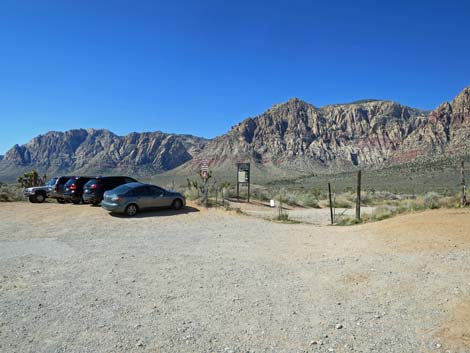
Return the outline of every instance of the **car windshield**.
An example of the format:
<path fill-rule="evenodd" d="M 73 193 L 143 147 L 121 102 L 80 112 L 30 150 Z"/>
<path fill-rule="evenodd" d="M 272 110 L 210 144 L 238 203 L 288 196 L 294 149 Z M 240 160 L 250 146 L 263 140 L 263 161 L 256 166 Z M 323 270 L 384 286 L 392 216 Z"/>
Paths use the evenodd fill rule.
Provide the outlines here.
<path fill-rule="evenodd" d="M 126 193 L 130 190 L 132 189 L 132 188 L 125 184 L 123 184 L 113 189 L 112 191 L 114 194 L 118 194 L 122 195 Z"/>
<path fill-rule="evenodd" d="M 46 184 L 46 186 L 53 186 L 57 180 L 57 178 L 53 178 L 49 180 Z"/>

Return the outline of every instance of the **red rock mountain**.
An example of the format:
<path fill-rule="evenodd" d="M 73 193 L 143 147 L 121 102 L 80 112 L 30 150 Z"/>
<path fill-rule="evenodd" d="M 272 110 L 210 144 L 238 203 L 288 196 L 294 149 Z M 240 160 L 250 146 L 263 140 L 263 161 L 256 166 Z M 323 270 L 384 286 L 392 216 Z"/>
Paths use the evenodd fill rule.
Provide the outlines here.
<path fill-rule="evenodd" d="M 452 156 L 470 154 L 470 88 L 466 87 L 453 101 L 444 103 L 432 112 L 411 108 L 391 101 L 377 100 L 365 100 L 347 104 L 339 104 L 317 107 L 296 98 L 274 106 L 259 116 L 246 119 L 231 129 L 228 133 L 210 140 L 187 135 L 166 134 L 161 132 L 134 133 L 124 136 L 118 136 L 107 130 L 73 130 L 65 132 L 50 132 L 35 138 L 23 146 L 16 145 L 8 151 L 0 162 L 0 177 L 15 175 L 21 170 L 35 168 L 50 174 L 77 172 L 84 173 L 130 173 L 140 175 L 149 175 L 174 169 L 178 172 L 196 168 L 201 159 L 208 159 L 213 168 L 232 168 L 236 161 L 250 161 L 260 166 L 307 172 L 323 169 L 332 171 L 347 170 L 359 166 L 363 168 L 391 166 L 423 159 L 430 160 Z"/>

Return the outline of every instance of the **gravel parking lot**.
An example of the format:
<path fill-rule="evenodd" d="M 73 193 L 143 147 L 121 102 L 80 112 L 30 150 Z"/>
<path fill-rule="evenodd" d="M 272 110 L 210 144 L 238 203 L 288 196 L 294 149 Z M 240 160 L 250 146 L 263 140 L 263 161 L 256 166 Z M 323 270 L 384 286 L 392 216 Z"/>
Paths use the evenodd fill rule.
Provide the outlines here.
<path fill-rule="evenodd" d="M 303 224 L 282 224 L 219 210 L 199 210 L 190 207 L 182 212 L 166 211 L 150 212 L 131 219 L 110 215 L 99 208 L 83 205 L 0 203 L 0 352 L 336 352 L 470 352 L 470 210 L 437 210 L 402 216 L 376 223 L 350 227 L 319 226 Z"/>

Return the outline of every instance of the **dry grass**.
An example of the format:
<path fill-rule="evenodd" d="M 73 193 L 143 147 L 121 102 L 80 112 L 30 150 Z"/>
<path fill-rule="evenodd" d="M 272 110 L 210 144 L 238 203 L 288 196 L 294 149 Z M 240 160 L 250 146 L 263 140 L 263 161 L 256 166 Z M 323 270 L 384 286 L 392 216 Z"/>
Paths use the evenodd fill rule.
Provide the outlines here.
<path fill-rule="evenodd" d="M 347 216 L 339 216 L 336 225 L 353 225 L 361 223 L 380 221 L 400 214 L 409 213 L 431 209 L 446 208 L 460 208 L 460 200 L 458 195 L 450 196 L 442 196 L 434 192 L 429 192 L 424 195 L 415 196 L 405 195 L 397 195 L 386 193 L 382 193 L 381 197 L 370 198 L 368 203 L 376 206 L 375 210 L 370 214 L 364 214 L 361 216 L 361 220 L 356 220 L 355 217 Z"/>
<path fill-rule="evenodd" d="M 16 185 L 6 184 L 1 184 L 0 187 L 0 202 L 5 202 L 24 201 L 25 199 L 23 193 L 23 189 L 20 187 Z"/>

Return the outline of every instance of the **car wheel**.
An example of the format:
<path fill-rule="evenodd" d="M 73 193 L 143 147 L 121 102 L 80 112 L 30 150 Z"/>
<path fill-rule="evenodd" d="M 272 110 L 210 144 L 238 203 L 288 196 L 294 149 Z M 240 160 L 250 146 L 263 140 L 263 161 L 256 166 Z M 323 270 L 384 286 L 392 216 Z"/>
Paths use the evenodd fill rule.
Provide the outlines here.
<path fill-rule="evenodd" d="M 45 201 L 46 197 L 42 194 L 36 194 L 35 196 L 37 204 L 38 203 L 43 203 Z"/>
<path fill-rule="evenodd" d="M 31 203 L 35 203 L 37 202 L 36 200 L 36 196 L 34 195 L 32 195 L 28 197 L 28 198 Z"/>
<path fill-rule="evenodd" d="M 175 210 L 180 210 L 182 208 L 183 204 L 181 200 L 182 199 L 176 199 L 173 201 L 172 208 Z"/>
<path fill-rule="evenodd" d="M 83 199 L 80 197 L 76 198 L 72 198 L 72 203 L 76 205 L 77 205 L 83 202 Z"/>
<path fill-rule="evenodd" d="M 133 204 L 131 204 L 127 206 L 125 210 L 125 214 L 130 217 L 132 217 L 136 215 L 138 211 L 138 209 L 137 205 Z"/>

